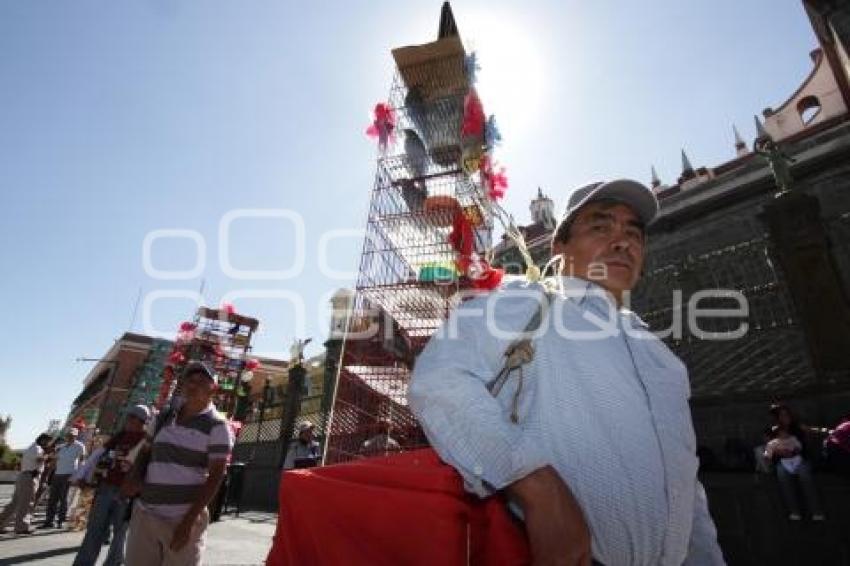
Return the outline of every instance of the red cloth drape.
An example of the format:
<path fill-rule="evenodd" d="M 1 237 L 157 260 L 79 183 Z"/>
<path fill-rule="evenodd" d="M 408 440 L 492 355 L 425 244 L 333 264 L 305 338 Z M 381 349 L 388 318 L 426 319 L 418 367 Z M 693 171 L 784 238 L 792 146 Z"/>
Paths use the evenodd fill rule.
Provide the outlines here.
<path fill-rule="evenodd" d="M 453 468 L 441 462 L 433 450 L 428 449 L 319 468 L 289 471 L 282 474 L 279 493 L 280 509 L 276 532 L 267 560 L 269 566 L 343 565 L 348 566 L 453 566 L 457 565 L 518 566 L 531 563 L 523 528 L 510 514 L 501 498 L 493 497 L 482 500 L 465 492 L 460 478 Z"/>

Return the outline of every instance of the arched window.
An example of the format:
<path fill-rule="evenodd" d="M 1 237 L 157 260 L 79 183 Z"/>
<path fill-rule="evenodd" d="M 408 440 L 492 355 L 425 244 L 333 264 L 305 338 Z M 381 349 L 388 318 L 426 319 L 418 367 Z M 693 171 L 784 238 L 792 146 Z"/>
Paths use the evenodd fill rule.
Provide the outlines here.
<path fill-rule="evenodd" d="M 816 96 L 810 95 L 802 98 L 797 105 L 797 109 L 803 124 L 807 126 L 814 120 L 821 110 L 821 104 L 819 100 Z"/>

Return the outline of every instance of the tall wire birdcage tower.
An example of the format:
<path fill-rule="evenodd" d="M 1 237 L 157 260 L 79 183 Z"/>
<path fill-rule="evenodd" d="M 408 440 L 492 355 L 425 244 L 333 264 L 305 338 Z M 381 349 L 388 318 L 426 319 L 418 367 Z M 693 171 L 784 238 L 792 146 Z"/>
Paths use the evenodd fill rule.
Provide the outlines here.
<path fill-rule="evenodd" d="M 397 67 L 387 103 L 395 115 L 395 141 L 379 152 L 352 312 L 345 332 L 331 412 L 324 462 L 329 464 L 422 446 L 427 443 L 407 404 L 407 390 L 414 359 L 472 282 L 457 266 L 457 253 L 448 240 L 458 213 L 472 226 L 473 251 L 484 256 L 491 246 L 493 223 L 480 178 L 464 163 L 471 140 L 461 135 L 465 100 L 472 87 L 468 60 L 449 5 L 443 4 L 437 42 L 392 50 Z M 482 140 L 472 140 L 479 148 Z"/>

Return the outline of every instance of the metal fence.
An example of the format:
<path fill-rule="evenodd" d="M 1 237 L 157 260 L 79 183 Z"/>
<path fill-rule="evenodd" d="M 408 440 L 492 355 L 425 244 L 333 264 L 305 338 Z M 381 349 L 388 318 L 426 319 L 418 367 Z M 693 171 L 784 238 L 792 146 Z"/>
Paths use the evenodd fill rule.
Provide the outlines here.
<path fill-rule="evenodd" d="M 286 444 L 284 436 L 286 417 L 285 411 L 286 401 L 283 388 L 266 388 L 264 399 L 257 400 L 248 414 L 235 444 L 232 461 L 244 464 L 239 502 L 242 509 L 273 510 L 277 508 L 277 495 Z M 316 427 L 318 441 L 323 444 L 324 414 L 321 409 L 324 398 L 323 394 L 302 397 L 299 411 L 295 418 L 312 422 Z"/>

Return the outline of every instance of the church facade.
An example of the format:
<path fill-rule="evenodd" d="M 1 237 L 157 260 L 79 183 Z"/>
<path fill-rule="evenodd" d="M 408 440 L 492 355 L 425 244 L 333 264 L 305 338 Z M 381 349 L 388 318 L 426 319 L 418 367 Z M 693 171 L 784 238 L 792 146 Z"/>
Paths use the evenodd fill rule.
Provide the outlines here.
<path fill-rule="evenodd" d="M 658 219 L 650 228 L 646 266 L 631 306 L 689 366 L 695 424 L 707 465 L 746 467 L 741 447 L 756 444 L 768 419 L 767 406 L 774 401 L 788 401 L 810 424 L 832 427 L 850 404 L 850 211 L 850 11 L 807 0 L 805 5 L 821 46 L 811 53 L 813 69 L 801 86 L 776 109 L 767 108 L 756 120 L 759 139 L 774 141 L 780 150 L 772 156 L 754 150 L 734 128 L 735 159 L 713 167 L 693 166 L 689 157 L 682 152 L 682 173 L 673 185 L 663 184 L 653 169 L 651 184 L 662 205 Z M 542 266 L 548 259 L 555 214 L 552 202 L 540 190 L 531 204 L 532 224 L 521 227 L 535 261 Z M 522 258 L 510 240 L 504 240 L 495 248 L 494 261 L 509 273 L 524 273 Z M 708 309 L 725 309 L 730 316 L 700 318 Z M 790 190 L 782 193 L 782 175 L 789 177 Z"/>

